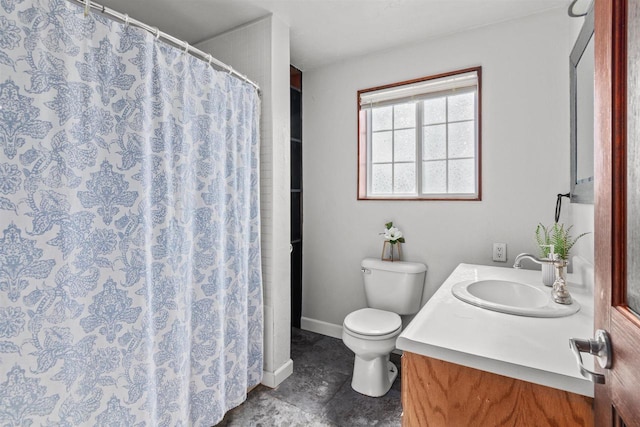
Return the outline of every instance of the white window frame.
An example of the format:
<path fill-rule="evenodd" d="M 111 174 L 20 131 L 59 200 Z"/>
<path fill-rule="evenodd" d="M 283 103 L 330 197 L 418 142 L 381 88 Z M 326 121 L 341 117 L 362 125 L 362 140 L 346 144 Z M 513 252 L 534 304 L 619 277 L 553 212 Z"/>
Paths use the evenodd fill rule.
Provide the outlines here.
<path fill-rule="evenodd" d="M 481 66 L 408 81 L 358 91 L 359 128 L 358 159 L 358 200 L 456 200 L 477 201 L 481 200 Z M 427 99 L 459 94 L 471 91 L 475 92 L 475 147 L 473 159 L 475 160 L 475 191 L 471 193 L 423 193 L 422 188 L 422 178 L 423 158 L 422 154 L 423 122 L 423 100 Z M 400 105 L 415 101 L 416 119 L 415 123 L 416 137 L 416 152 L 415 161 L 403 162 L 387 162 L 390 164 L 411 163 L 415 165 L 415 193 L 398 193 L 372 194 L 372 169 L 373 163 L 371 146 L 373 132 L 371 119 L 373 107 Z M 449 139 L 447 133 L 447 151 L 443 159 L 446 163 L 445 177 L 447 181 L 449 161 L 462 158 L 450 158 L 448 151 Z M 392 118 L 392 154 L 395 134 L 394 122 Z M 450 123 L 457 123 L 446 118 L 444 123 L 447 130 Z M 376 164 L 388 163 L 380 162 Z"/>

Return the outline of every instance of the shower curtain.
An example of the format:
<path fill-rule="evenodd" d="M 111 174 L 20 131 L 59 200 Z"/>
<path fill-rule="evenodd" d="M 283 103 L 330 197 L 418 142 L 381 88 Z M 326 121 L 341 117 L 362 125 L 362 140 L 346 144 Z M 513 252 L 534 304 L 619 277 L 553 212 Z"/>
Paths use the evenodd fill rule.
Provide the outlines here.
<path fill-rule="evenodd" d="M 259 219 L 258 133 L 259 99 L 254 87 L 164 43 L 145 31 L 94 14 L 84 17 L 82 8 L 65 0 L 0 0 L 0 426 L 177 426 L 217 424 L 226 411 L 246 399 L 246 389 L 260 382 L 262 374 L 262 300 Z"/>

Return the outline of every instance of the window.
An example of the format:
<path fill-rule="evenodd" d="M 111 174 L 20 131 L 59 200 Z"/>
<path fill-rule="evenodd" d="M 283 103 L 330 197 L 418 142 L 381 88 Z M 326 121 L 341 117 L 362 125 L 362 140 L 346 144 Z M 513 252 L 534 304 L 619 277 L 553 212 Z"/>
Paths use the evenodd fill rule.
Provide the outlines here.
<path fill-rule="evenodd" d="M 481 200 L 480 183 L 480 92 L 481 68 L 479 67 L 358 91 L 359 111 L 359 138 L 358 199 L 367 199 Z"/>

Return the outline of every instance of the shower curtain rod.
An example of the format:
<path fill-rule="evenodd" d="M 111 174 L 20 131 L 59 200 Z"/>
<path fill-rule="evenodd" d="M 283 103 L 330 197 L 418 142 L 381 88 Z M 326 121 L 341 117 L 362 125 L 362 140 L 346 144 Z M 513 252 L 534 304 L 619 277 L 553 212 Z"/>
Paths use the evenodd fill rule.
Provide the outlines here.
<path fill-rule="evenodd" d="M 153 27 L 114 10 L 89 0 L 69 0 L 75 3 L 81 5 L 85 8 L 85 16 L 89 13 L 89 9 L 94 9 L 102 13 L 110 16 L 122 22 L 126 25 L 131 25 L 142 29 L 154 35 L 157 39 L 161 38 L 176 47 L 180 47 L 184 49 L 185 53 L 189 53 L 194 56 L 220 68 L 241 79 L 255 87 L 260 95 L 260 89 L 259 85 L 251 80 L 246 76 L 240 73 L 228 65 L 215 58 L 210 54 L 204 52 L 192 46 L 188 43 L 161 31 L 157 27 Z"/>

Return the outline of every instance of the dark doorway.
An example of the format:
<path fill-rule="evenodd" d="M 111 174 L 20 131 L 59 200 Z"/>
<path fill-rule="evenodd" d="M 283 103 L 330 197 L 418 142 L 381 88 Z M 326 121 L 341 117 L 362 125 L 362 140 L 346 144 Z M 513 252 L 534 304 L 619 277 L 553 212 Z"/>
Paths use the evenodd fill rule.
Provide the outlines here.
<path fill-rule="evenodd" d="M 291 130 L 290 148 L 291 166 L 291 186 L 290 190 L 291 204 L 291 222 L 290 226 L 291 260 L 291 325 L 299 328 L 301 319 L 302 295 L 302 179 L 302 72 L 291 65 L 290 70 Z"/>

